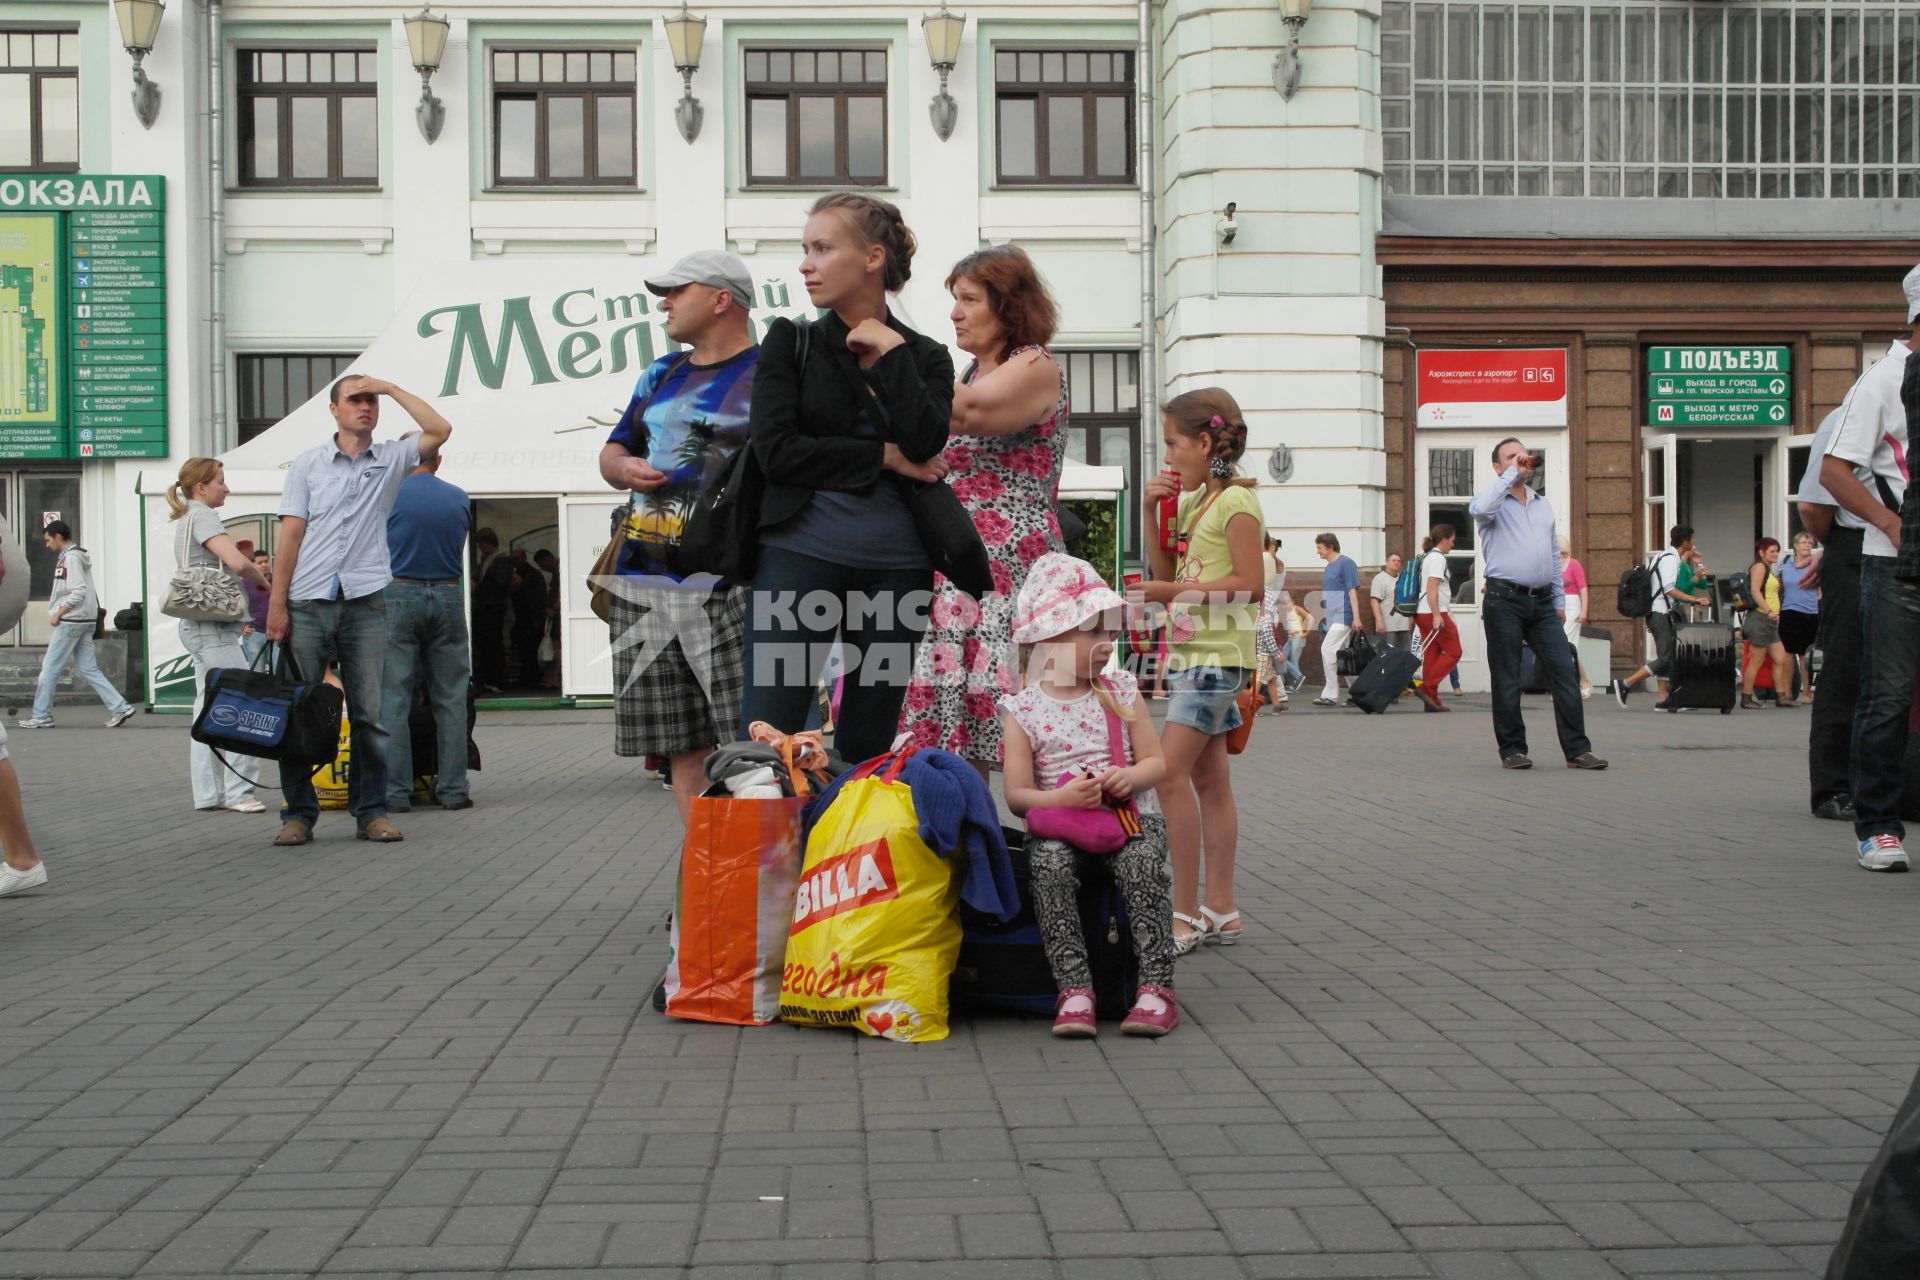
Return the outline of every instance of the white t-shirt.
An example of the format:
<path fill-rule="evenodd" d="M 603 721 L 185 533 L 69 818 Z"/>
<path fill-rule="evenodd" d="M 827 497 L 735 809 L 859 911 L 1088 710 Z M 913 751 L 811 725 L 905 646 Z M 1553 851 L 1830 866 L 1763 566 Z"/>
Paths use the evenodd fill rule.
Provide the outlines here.
<path fill-rule="evenodd" d="M 1394 607 L 1397 583 L 1397 577 L 1383 570 L 1375 576 L 1370 585 L 1370 597 L 1380 605 L 1387 633 L 1405 632 L 1411 628 L 1411 619 L 1395 611 Z"/>
<path fill-rule="evenodd" d="M 1826 456 L 1835 430 L 1842 417 L 1842 409 L 1836 408 L 1825 417 L 1811 443 L 1808 460 L 1801 484 L 1795 498 L 1800 502 L 1833 508 L 1835 525 L 1857 530 L 1865 527 L 1865 522 L 1851 512 L 1839 506 L 1821 482 L 1822 464 Z"/>
<path fill-rule="evenodd" d="M 1448 558 L 1443 552 L 1435 549 L 1424 553 L 1421 570 L 1421 592 L 1418 614 L 1432 614 L 1428 599 L 1427 584 L 1437 579 L 1440 584 L 1435 597 L 1441 614 L 1450 613 L 1451 591 Z"/>
<path fill-rule="evenodd" d="M 1654 594 L 1651 611 L 1658 613 L 1670 613 L 1674 601 L 1667 593 L 1677 586 L 1681 562 L 1678 552 L 1669 547 L 1656 556 L 1651 566 Z"/>
<path fill-rule="evenodd" d="M 1852 464 L 1856 476 L 1876 498 L 1883 500 L 1880 481 L 1886 482 L 1896 512 L 1905 492 L 1908 438 L 1905 410 L 1900 396 L 1909 347 L 1896 339 L 1885 356 L 1873 364 L 1852 387 L 1839 409 L 1840 416 L 1826 453 Z M 1866 525 L 1862 549 L 1866 555 L 1892 559 L 1898 550 L 1880 529 Z"/>

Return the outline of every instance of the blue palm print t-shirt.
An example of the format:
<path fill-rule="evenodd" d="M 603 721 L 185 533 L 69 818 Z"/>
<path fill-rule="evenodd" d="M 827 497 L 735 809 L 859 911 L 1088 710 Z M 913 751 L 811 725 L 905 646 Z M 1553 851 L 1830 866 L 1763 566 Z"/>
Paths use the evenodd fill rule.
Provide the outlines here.
<path fill-rule="evenodd" d="M 677 352 L 656 360 L 640 376 L 626 410 L 608 438 L 668 476 L 667 483 L 649 493 L 634 492 L 626 521 L 630 545 L 618 568 L 621 575 L 678 578 L 664 557 L 675 544 L 701 490 L 714 481 L 748 439 L 750 399 L 759 350 L 757 345 L 715 365 L 696 365 Z"/>

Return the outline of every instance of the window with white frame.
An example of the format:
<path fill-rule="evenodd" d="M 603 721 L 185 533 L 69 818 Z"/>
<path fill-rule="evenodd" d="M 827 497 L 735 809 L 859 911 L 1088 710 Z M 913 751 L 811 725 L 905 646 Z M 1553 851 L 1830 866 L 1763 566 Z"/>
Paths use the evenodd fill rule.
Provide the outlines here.
<path fill-rule="evenodd" d="M 71 31 L 0 31 L 0 171 L 70 172 L 79 169 L 79 34 Z"/>
<path fill-rule="evenodd" d="M 1475 525 L 1468 508 L 1476 490 L 1487 483 L 1487 449 L 1476 446 L 1431 446 L 1426 449 L 1426 522 L 1414 532 L 1416 548 L 1429 534 L 1434 525 L 1449 524 L 1457 535 L 1454 547 L 1447 555 L 1452 603 L 1465 607 L 1477 604 L 1476 573 L 1477 546 Z M 1546 496 L 1548 459 L 1546 449 L 1530 449 L 1536 465 L 1526 481 L 1537 495 Z"/>
<path fill-rule="evenodd" d="M 1671 0 L 1585 0 L 1581 3 L 1531 4 L 1386 0 L 1383 11 L 1381 70 L 1386 189 L 1389 195 L 1750 198 L 1920 198 L 1920 4 L 1913 0 L 1762 0 L 1735 6 Z"/>

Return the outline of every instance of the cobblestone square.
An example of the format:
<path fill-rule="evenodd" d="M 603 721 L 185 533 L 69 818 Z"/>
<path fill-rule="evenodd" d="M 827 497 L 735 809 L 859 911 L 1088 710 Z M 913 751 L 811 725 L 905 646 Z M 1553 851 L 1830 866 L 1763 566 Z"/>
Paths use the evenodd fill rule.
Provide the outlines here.
<path fill-rule="evenodd" d="M 1919 1061 L 1915 878 L 1857 871 L 1845 828 L 1806 816 L 1803 711 L 1674 716 L 1588 704 L 1603 775 L 1560 770 L 1545 700 L 1527 699 L 1537 769 L 1500 771 L 1483 698 L 1448 716 L 1298 711 L 1262 720 L 1237 764 L 1245 942 L 1181 961 L 1184 1026 L 1166 1041 L 1053 1042 L 1041 1020 L 959 1018 L 949 1041 L 915 1047 L 788 1027 L 738 1030 L 668 1021 L 646 1003 L 664 962 L 677 833 L 670 794 L 611 752 L 610 712 L 489 713 L 473 811 L 397 814 L 404 845 L 355 843 L 347 814 L 326 813 L 309 848 L 272 849 L 275 817 L 192 811 L 183 717 L 11 735 L 51 886 L 0 904 L 0 1276 L 693 1276 L 708 1280 L 1141 1280 L 1193 1276 L 1558 1280 L 1819 1275 L 1860 1174 Z"/>

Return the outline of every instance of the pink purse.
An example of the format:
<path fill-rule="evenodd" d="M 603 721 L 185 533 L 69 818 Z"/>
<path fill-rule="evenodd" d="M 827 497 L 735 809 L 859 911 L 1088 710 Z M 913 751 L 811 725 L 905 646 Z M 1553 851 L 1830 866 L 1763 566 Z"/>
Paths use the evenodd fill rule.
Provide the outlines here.
<path fill-rule="evenodd" d="M 1137 806 L 1131 797 L 1119 806 L 1107 800 L 1094 809 L 1051 807 L 1030 809 L 1025 817 L 1029 833 L 1044 839 L 1057 840 L 1089 853 L 1108 854 L 1117 852 L 1142 831 Z M 1121 721 L 1112 710 L 1103 708 L 1106 720 L 1110 761 L 1116 767 L 1126 768 L 1126 756 L 1121 737 Z M 1056 783 L 1056 790 L 1077 780 L 1076 775 L 1068 771 Z"/>

